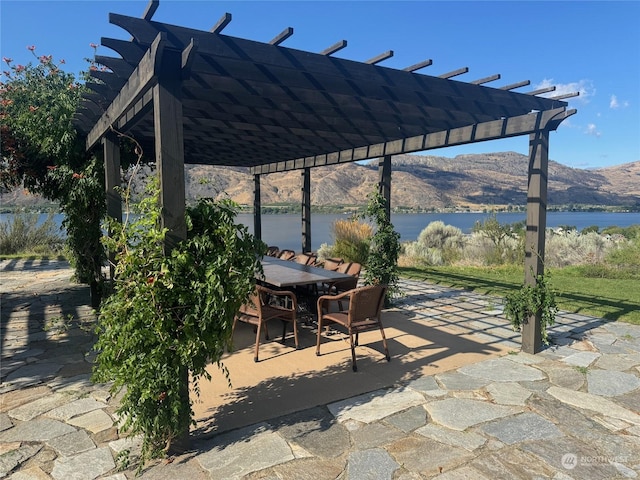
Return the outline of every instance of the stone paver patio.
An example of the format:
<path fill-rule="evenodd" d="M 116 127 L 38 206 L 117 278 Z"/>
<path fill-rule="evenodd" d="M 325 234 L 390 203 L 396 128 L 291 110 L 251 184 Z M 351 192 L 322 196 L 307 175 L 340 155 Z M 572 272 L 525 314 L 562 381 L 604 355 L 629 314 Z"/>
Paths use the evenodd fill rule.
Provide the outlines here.
<path fill-rule="evenodd" d="M 401 282 L 406 295 L 385 316 L 393 362 L 385 362 L 375 336 L 362 338 L 358 353 L 359 373 L 350 372 L 348 347 L 339 333 L 325 341 L 321 358 L 313 353 L 314 331 L 308 325 L 301 351 L 275 341 L 265 343 L 264 360 L 254 365 L 251 352 L 252 332 L 238 332 L 237 350 L 228 357 L 228 368 L 239 371 L 233 389 L 223 389 L 214 381 L 197 407 L 198 427 L 193 434 L 193 449 L 169 462 L 153 462 L 146 467 L 141 478 L 158 479 L 378 479 L 411 480 L 423 478 L 456 479 L 537 478 L 566 479 L 637 478 L 640 471 L 640 327 L 578 315 L 560 315 L 550 334 L 556 344 L 535 356 L 519 353 L 519 336 L 502 316 L 500 299 L 416 281 Z M 117 470 L 118 452 L 140 448 L 137 439 L 121 438 L 114 422 L 117 399 L 110 396 L 107 386 L 90 382 L 94 316 L 88 306 L 88 289 L 70 283 L 71 271 L 65 262 L 1 261 L 0 266 L 1 320 L 0 477 L 15 480 L 40 479 L 133 479 L 133 469 Z"/>

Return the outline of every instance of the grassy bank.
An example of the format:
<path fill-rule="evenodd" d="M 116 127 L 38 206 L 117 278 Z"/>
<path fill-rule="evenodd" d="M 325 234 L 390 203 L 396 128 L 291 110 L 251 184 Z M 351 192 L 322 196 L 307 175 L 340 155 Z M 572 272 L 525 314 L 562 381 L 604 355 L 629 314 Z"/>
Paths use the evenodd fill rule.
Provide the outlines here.
<path fill-rule="evenodd" d="M 595 278 L 583 276 L 572 267 L 550 269 L 552 285 L 557 292 L 557 301 L 559 308 L 565 311 L 578 313 L 636 324 L 640 324 L 640 281 L 636 279 L 623 279 Z M 476 267 L 443 266 L 439 267 L 400 267 L 401 276 L 417 279 L 502 297 L 508 292 L 515 290 L 522 284 L 524 276 L 523 267 L 508 266 L 492 267 Z"/>

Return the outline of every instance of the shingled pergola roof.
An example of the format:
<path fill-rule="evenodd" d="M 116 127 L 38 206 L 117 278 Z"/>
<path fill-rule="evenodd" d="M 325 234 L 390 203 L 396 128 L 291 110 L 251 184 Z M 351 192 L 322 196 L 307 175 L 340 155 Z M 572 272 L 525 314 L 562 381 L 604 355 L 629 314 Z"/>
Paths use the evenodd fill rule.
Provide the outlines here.
<path fill-rule="evenodd" d="M 379 65 L 394 53 L 389 51 L 362 63 L 332 56 L 347 44 L 344 40 L 317 54 L 288 48 L 281 44 L 294 32 L 289 28 L 267 43 L 228 36 L 221 33 L 232 17 L 228 13 L 208 32 L 151 21 L 159 0 L 152 0 L 141 19 L 110 13 L 109 21 L 130 33 L 130 41 L 103 38 L 100 43 L 118 53 L 121 58 L 97 56 L 95 62 L 107 68 L 90 72 L 101 82 L 89 84 L 93 92 L 86 94 L 76 119 L 77 126 L 87 134 L 86 149 L 94 149 L 101 141 L 105 159 L 108 212 L 115 217 L 122 209 L 117 190 L 120 178 L 119 149 L 116 131 L 131 136 L 141 144 L 148 158 L 155 157 L 159 175 L 163 225 L 169 230 L 166 239 L 168 248 L 187 236 L 185 221 L 184 163 L 191 163 L 252 168 L 255 188 L 254 223 L 256 236 L 260 236 L 260 175 L 301 168 L 302 172 L 303 251 L 310 249 L 310 172 L 313 167 L 380 157 L 380 189 L 390 206 L 391 155 L 528 134 L 530 154 L 528 186 L 525 268 L 525 281 L 532 286 L 544 269 L 549 132 L 575 112 L 562 99 L 578 95 L 574 93 L 550 98 L 540 96 L 556 90 L 552 87 L 522 94 L 513 90 L 529 85 L 528 81 L 496 88 L 486 85 L 501 78 L 497 75 L 468 82 L 455 80 L 466 68 L 435 76 L 417 73 L 432 63 L 429 59 L 402 70 Z M 541 348 L 540 315 L 523 326 L 523 350 L 533 354 Z"/>
<path fill-rule="evenodd" d="M 392 55 L 390 51 L 365 63 L 332 57 L 347 42 L 341 42 L 320 53 L 311 53 L 285 47 L 280 44 L 293 31 L 289 28 L 268 44 L 224 35 L 220 33 L 232 16 L 226 14 L 210 33 L 151 21 L 149 10 L 143 19 L 111 14 L 108 19 L 131 34 L 131 41 L 103 38 L 101 44 L 119 53 L 122 58 L 99 56 L 95 60 L 112 71 L 93 71 L 92 75 L 105 83 L 89 85 L 96 92 L 86 96 L 78 124 L 89 133 L 87 147 L 93 147 L 111 126 L 128 133 L 149 148 L 153 146 L 154 128 L 151 90 L 172 52 L 176 54 L 172 73 L 180 76 L 184 133 L 184 158 L 186 163 L 252 167 L 273 165 L 256 170 L 263 173 L 344 161 L 356 160 L 521 134 L 539 127 L 540 121 L 530 116 L 531 112 L 544 112 L 559 122 L 568 115 L 566 103 L 557 98 L 543 98 L 537 95 L 553 89 L 527 93 L 511 91 L 530 82 L 495 88 L 484 85 L 500 75 L 469 82 L 459 81 L 450 78 L 468 71 L 464 69 L 438 76 L 427 76 L 416 71 L 431 64 L 429 60 L 403 70 L 381 67 L 380 62 Z"/>

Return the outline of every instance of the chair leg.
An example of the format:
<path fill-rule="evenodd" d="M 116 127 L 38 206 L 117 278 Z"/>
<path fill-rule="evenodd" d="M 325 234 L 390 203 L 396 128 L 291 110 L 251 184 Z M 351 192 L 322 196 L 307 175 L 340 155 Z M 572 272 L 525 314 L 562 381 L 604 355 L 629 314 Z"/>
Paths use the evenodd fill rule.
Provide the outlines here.
<path fill-rule="evenodd" d="M 299 347 L 298 338 L 297 324 L 297 320 L 294 318 L 292 322 L 293 323 L 294 339 L 296 351 Z"/>
<path fill-rule="evenodd" d="M 258 362 L 259 360 L 258 358 L 259 346 L 261 329 L 263 322 L 259 322 L 257 326 L 257 330 L 255 346 L 254 361 L 254 362 Z"/>
<path fill-rule="evenodd" d="M 281 320 L 283 325 L 282 340 L 283 345 L 285 342 L 286 333 L 287 325 L 287 321 L 285 320 Z"/>
<path fill-rule="evenodd" d="M 381 323 L 379 324 L 382 337 L 383 345 L 385 353 L 386 360 L 390 363 L 391 359 L 388 348 L 387 343 L 386 337 L 384 331 L 384 329 Z"/>
<path fill-rule="evenodd" d="M 355 346 L 354 341 L 353 334 L 351 331 L 349 332 L 351 348 L 352 360 L 352 369 L 355 373 L 357 370 L 356 358 L 355 351 Z M 357 337 L 357 332 L 356 335 Z"/>
<path fill-rule="evenodd" d="M 322 315 L 320 315 L 318 319 L 317 334 L 316 356 L 320 356 L 320 345 L 321 341 L 322 323 Z"/>

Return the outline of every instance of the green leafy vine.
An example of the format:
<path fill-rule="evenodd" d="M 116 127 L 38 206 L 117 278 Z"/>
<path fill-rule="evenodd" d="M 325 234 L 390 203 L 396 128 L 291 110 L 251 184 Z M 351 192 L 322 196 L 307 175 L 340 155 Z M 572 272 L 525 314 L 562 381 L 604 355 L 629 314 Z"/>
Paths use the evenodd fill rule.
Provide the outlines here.
<path fill-rule="evenodd" d="M 376 226 L 375 232 L 371 239 L 370 250 L 365 271 L 363 275 L 365 285 L 383 284 L 388 286 L 385 302 L 387 307 L 390 303 L 392 297 L 399 293 L 398 282 L 399 278 L 397 261 L 400 251 L 399 235 L 395 230 L 386 213 L 386 199 L 377 190 L 369 195 L 369 200 L 363 216 L 373 219 Z"/>
<path fill-rule="evenodd" d="M 221 362 L 222 354 L 231 347 L 231 333 L 234 315 L 253 289 L 256 272 L 261 272 L 260 256 L 266 251 L 266 246 L 249 233 L 247 228 L 234 222 L 237 206 L 230 201 L 215 202 L 209 198 L 201 200 L 186 212 L 187 239 L 179 243 L 165 256 L 164 240 L 167 230 L 160 227 L 159 189 L 153 181 L 145 198 L 138 204 L 137 215 L 129 217 L 123 224 L 112 222 L 109 227 L 111 235 L 105 239 L 106 248 L 115 253 L 115 279 L 112 293 L 102 304 L 99 317 L 96 365 L 94 371 L 94 380 L 101 382 L 113 381 L 112 392 L 124 391 L 118 412 L 123 420 L 122 429 L 131 434 L 143 434 L 142 461 L 165 454 L 175 440 L 184 437 L 193 421 L 193 412 L 188 390 L 190 376 L 194 392 L 199 395 L 198 380 L 211 378 L 205 367 L 213 362 L 223 370 L 229 380 L 228 372 Z"/>
<path fill-rule="evenodd" d="M 550 273 L 545 275 L 540 275 L 536 278 L 535 285 L 524 284 L 517 290 L 506 295 L 505 300 L 504 314 L 510 321 L 515 330 L 520 330 L 523 324 L 527 323 L 532 316 L 540 313 L 541 323 L 541 331 L 542 341 L 546 346 L 549 342 L 547 329 L 555 323 L 555 317 L 558 310 L 556 302 L 556 293 L 550 283 Z"/>

